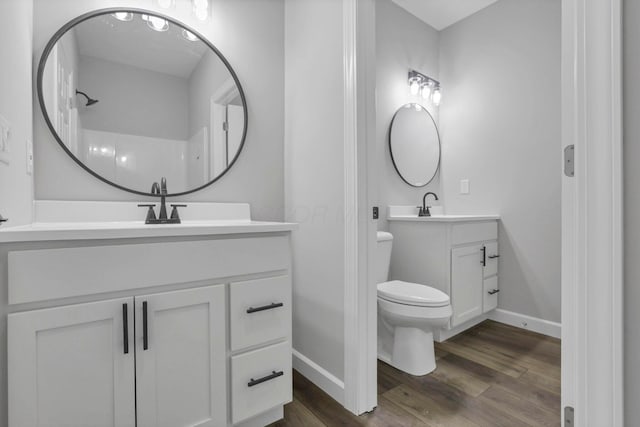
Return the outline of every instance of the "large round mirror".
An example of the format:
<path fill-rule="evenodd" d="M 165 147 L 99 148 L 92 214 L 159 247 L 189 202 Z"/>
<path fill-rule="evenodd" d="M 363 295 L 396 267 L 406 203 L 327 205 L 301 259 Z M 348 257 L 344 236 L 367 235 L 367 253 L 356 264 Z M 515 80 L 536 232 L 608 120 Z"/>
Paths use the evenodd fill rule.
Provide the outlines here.
<path fill-rule="evenodd" d="M 440 162 L 440 141 L 437 127 L 435 121 L 429 112 L 419 104 L 406 104 L 395 113 L 391 125 L 389 140 L 390 150 L 393 163 L 400 177 L 408 184 L 415 187 L 422 187 L 428 184 L 435 176 L 438 170 Z"/>
<path fill-rule="evenodd" d="M 45 48 L 38 70 L 38 95 L 47 125 L 64 150 L 81 166 L 96 177 L 121 189 L 140 194 L 150 194 L 153 183 L 166 178 L 168 195 L 186 194 L 200 189 L 219 179 L 234 164 L 244 144 L 247 124 L 247 111 L 244 93 L 236 75 L 227 61 L 215 47 L 194 30 L 168 17 L 141 10 L 108 9 L 90 13 L 73 20 L 57 32 Z"/>

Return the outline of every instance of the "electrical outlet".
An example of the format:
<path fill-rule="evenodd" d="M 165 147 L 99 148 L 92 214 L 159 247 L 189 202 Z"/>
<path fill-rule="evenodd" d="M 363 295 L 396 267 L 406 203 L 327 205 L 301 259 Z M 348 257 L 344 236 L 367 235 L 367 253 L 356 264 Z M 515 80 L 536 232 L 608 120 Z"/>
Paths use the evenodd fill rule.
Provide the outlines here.
<path fill-rule="evenodd" d="M 2 116 L 0 116 L 0 161 L 6 164 L 10 164 L 10 150 L 11 134 L 11 130 L 10 123 Z"/>
<path fill-rule="evenodd" d="M 470 193 L 470 184 L 468 179 L 462 179 L 464 180 L 460 180 L 460 194 L 465 195 L 471 194 Z"/>
<path fill-rule="evenodd" d="M 33 144 L 31 140 L 27 138 L 26 145 L 26 171 L 27 175 L 32 175 L 33 173 L 34 163 L 33 148 Z"/>

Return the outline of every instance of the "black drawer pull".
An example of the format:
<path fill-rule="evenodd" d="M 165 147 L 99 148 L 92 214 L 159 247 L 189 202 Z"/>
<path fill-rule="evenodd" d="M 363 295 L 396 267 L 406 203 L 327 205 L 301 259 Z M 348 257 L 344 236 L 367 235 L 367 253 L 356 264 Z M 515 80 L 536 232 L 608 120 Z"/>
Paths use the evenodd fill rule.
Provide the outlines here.
<path fill-rule="evenodd" d="M 493 259 L 498 258 L 501 256 L 499 255 L 492 255 L 488 256 L 489 259 Z"/>
<path fill-rule="evenodd" d="M 262 311 L 269 310 L 281 307 L 283 307 L 284 303 L 273 303 L 271 304 L 255 308 L 254 307 L 250 307 L 245 311 L 249 314 Z"/>
<path fill-rule="evenodd" d="M 123 333 L 124 347 L 123 345 L 124 354 L 128 354 L 129 352 L 129 347 L 128 324 L 128 305 L 127 303 L 123 303 L 122 307 L 123 323 Z"/>
<path fill-rule="evenodd" d="M 148 312 L 147 301 L 142 302 L 143 320 L 143 350 L 148 350 Z"/>
<path fill-rule="evenodd" d="M 248 387 L 252 387 L 262 383 L 266 382 L 284 375 L 284 371 L 275 372 L 277 371 L 272 371 L 272 374 L 269 375 L 255 380 L 252 378 L 248 383 Z"/>
<path fill-rule="evenodd" d="M 488 292 L 489 295 L 493 295 L 501 291 L 498 289 L 494 289 L 489 291 Z"/>

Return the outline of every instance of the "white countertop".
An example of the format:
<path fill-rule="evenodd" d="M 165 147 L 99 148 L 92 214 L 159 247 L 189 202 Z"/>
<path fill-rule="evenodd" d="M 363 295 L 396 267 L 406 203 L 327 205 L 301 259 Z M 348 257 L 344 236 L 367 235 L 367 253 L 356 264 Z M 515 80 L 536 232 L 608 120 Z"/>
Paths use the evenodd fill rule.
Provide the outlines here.
<path fill-rule="evenodd" d="M 37 223 L 21 226 L 0 228 L 0 243 L 32 242 L 37 241 L 90 240 L 134 238 L 197 236 L 234 234 L 282 232 L 296 230 L 297 224 L 293 223 L 253 221 L 249 220 L 223 220 L 195 221 L 184 221 L 180 224 L 145 225 L 144 221 L 84 222 L 69 223 L 61 222 Z"/>
<path fill-rule="evenodd" d="M 435 215 L 427 217 L 421 217 L 414 215 L 399 215 L 395 216 L 389 216 L 388 221 L 402 221 L 425 222 L 469 222 L 480 221 L 499 220 L 501 216 L 497 215 Z"/>

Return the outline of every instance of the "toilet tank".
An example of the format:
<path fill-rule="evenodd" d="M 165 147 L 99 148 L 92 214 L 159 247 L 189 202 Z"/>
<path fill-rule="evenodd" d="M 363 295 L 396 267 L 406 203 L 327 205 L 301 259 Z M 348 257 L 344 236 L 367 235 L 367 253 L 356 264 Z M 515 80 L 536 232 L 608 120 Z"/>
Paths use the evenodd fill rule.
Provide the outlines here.
<path fill-rule="evenodd" d="M 379 231 L 377 233 L 376 264 L 376 283 L 380 283 L 388 281 L 388 277 L 390 265 L 393 236 L 391 233 Z"/>

